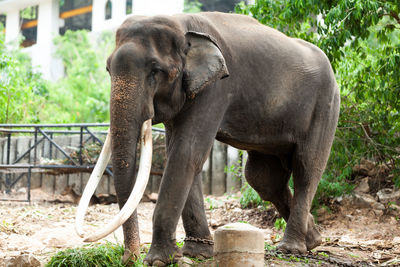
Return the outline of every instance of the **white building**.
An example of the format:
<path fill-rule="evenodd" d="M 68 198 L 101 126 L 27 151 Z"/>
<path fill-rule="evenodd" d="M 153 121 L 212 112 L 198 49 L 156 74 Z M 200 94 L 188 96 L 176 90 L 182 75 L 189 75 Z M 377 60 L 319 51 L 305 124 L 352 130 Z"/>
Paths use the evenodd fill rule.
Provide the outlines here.
<path fill-rule="evenodd" d="M 39 66 L 43 74 L 46 79 L 55 80 L 62 76 L 63 72 L 62 65 L 59 59 L 54 57 L 54 53 L 55 49 L 52 41 L 54 37 L 59 34 L 63 34 L 66 30 L 87 29 L 95 33 L 105 30 L 114 30 L 124 21 L 126 17 L 133 14 L 148 15 L 152 15 L 161 14 L 170 15 L 183 12 L 183 0 L 0 0 L 0 20 L 5 26 L 5 40 L 8 45 L 16 44 L 22 35 L 25 39 L 22 43 L 26 52 L 30 54 L 34 65 Z"/>

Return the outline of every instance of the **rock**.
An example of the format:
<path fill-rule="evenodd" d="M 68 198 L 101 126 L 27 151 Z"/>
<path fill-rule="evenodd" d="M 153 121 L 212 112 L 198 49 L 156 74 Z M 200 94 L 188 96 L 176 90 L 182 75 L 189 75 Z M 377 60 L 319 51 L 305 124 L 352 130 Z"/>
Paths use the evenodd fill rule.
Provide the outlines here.
<path fill-rule="evenodd" d="M 383 210 L 374 210 L 374 212 L 375 216 L 379 217 L 383 216 L 383 212 L 384 214 Z"/>
<path fill-rule="evenodd" d="M 360 164 L 353 166 L 352 170 L 353 172 L 353 174 L 361 176 L 368 176 L 370 171 L 374 169 L 376 165 L 375 164 L 375 163 L 369 160 L 365 159 L 361 159 Z"/>
<path fill-rule="evenodd" d="M 400 244 L 400 236 L 397 236 L 393 238 L 393 243 L 396 244 Z"/>
<path fill-rule="evenodd" d="M 385 208 L 385 207 L 382 203 L 376 202 L 373 204 L 373 208 L 376 210 L 381 210 L 382 212 Z"/>
<path fill-rule="evenodd" d="M 36 259 L 33 255 L 29 254 L 25 254 L 24 252 L 17 252 L 15 253 L 11 253 L 7 255 L 3 256 L 0 256 L 0 266 L 7 267 L 17 267 L 15 266 L 22 267 L 37 267 L 41 266 L 41 264 L 38 259 Z"/>
<path fill-rule="evenodd" d="M 153 194 L 152 192 L 149 196 L 150 201 L 154 203 L 156 203 L 158 198 L 158 194 L 153 192 Z"/>
<path fill-rule="evenodd" d="M 368 193 L 370 189 L 369 184 L 369 179 L 370 178 L 366 177 L 362 179 L 361 179 L 360 183 L 358 185 L 354 190 L 354 192 L 359 193 Z"/>
<path fill-rule="evenodd" d="M 318 222 L 322 222 L 328 219 L 330 215 L 329 212 L 328 208 L 323 206 L 321 207 L 316 211 L 317 213 Z"/>
<path fill-rule="evenodd" d="M 388 214 L 392 215 L 393 216 L 399 216 L 400 214 L 400 206 L 394 204 L 390 204 L 392 205 L 389 205 L 388 210 Z"/>
<path fill-rule="evenodd" d="M 188 267 L 193 266 L 193 261 L 189 258 L 185 257 L 181 257 L 183 258 L 180 258 L 178 262 L 178 266 L 183 267 Z"/>
<path fill-rule="evenodd" d="M 263 233 L 260 229 L 245 223 L 232 223 L 219 228 L 214 232 L 214 258 L 216 261 L 216 265 L 222 267 L 230 267 L 249 266 L 260 267 L 264 266 L 264 240 Z"/>
<path fill-rule="evenodd" d="M 386 165 L 382 164 L 379 165 L 377 165 L 372 169 L 368 172 L 368 176 L 373 177 L 376 179 L 378 179 L 380 181 L 385 181 L 388 175 L 390 170 Z"/>
<path fill-rule="evenodd" d="M 27 193 L 27 189 L 24 187 L 20 188 L 17 190 L 17 193 L 23 193 L 23 194 Z"/>
<path fill-rule="evenodd" d="M 386 204 L 390 202 L 395 202 L 397 203 L 400 199 L 400 190 L 395 191 L 391 188 L 385 188 L 383 189 L 382 189 L 377 192 L 377 196 L 380 202 Z"/>
<path fill-rule="evenodd" d="M 141 202 L 151 202 L 156 203 L 158 196 L 158 194 L 156 193 L 152 193 L 150 194 L 144 194 L 142 197 Z"/>
<path fill-rule="evenodd" d="M 376 201 L 371 196 L 363 194 L 359 194 L 355 193 L 353 196 L 353 203 L 354 207 L 359 208 L 371 208 L 372 206 Z"/>
<path fill-rule="evenodd" d="M 384 210 L 385 208 L 386 207 L 382 204 L 377 202 L 372 196 L 365 194 L 358 193 L 360 194 L 355 193 L 353 196 L 353 204 L 355 208 L 370 208 L 380 210 Z"/>

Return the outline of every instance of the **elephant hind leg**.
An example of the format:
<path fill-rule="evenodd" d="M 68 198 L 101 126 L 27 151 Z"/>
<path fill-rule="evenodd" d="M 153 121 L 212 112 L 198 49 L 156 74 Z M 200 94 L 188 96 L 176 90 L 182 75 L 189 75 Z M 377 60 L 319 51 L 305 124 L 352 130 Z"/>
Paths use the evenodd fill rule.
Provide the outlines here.
<path fill-rule="evenodd" d="M 248 182 L 260 195 L 263 200 L 272 202 L 286 222 L 288 222 L 290 217 L 293 197 L 290 189 L 288 183 L 292 171 L 283 165 L 281 159 L 275 156 L 271 155 L 262 154 L 258 152 L 250 151 L 248 160 L 246 164 L 246 178 Z M 301 241 L 296 241 L 301 248 L 297 249 L 303 253 L 305 249 L 310 250 L 322 243 L 321 236 L 316 228 L 313 217 L 308 211 L 307 228 L 305 238 Z"/>
<path fill-rule="evenodd" d="M 292 172 L 284 168 L 279 158 L 275 156 L 262 154 L 251 150 L 248 154 L 248 159 L 246 163 L 245 175 L 248 182 L 259 194 L 262 199 L 273 203 L 281 215 L 286 221 L 289 219 L 290 211 L 290 204 L 292 199 L 292 195 L 288 185 L 288 183 L 291 173 Z"/>

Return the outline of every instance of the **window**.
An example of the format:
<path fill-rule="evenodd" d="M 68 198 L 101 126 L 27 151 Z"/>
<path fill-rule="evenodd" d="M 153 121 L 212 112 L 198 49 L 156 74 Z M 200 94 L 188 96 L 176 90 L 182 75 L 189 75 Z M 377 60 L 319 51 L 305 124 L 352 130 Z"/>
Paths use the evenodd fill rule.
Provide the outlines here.
<path fill-rule="evenodd" d="M 107 20 L 112 18 L 112 2 L 109 0 L 107 0 L 105 7 L 105 19 Z"/>
<path fill-rule="evenodd" d="M 126 0 L 126 14 L 132 14 L 132 12 L 133 0 Z"/>
<path fill-rule="evenodd" d="M 64 0 L 60 2 L 60 18 L 64 19 L 64 25 L 59 29 L 59 33 L 62 35 L 68 30 L 78 30 L 82 29 L 91 30 L 92 24 L 92 0 Z"/>
<path fill-rule="evenodd" d="M 33 6 L 24 9 L 20 11 L 20 19 L 21 31 L 23 38 L 21 45 L 23 47 L 28 47 L 33 45 L 36 44 L 37 40 L 37 36 L 38 14 L 38 6 Z"/>

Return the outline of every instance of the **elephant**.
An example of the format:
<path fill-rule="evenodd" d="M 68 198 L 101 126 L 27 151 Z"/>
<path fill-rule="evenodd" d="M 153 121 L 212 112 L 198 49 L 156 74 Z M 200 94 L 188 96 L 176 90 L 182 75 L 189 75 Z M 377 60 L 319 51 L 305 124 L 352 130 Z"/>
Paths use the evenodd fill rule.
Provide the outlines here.
<path fill-rule="evenodd" d="M 150 124 L 165 123 L 167 159 L 160 186 L 158 200 L 154 210 L 152 243 L 145 260 L 148 265 L 161 266 L 177 261 L 182 255 L 207 259 L 213 255 L 213 240 L 208 226 L 204 208 L 201 175 L 202 166 L 207 159 L 215 139 L 248 152 L 245 174 L 248 183 L 258 192 L 262 199 L 272 202 L 287 223 L 284 236 L 277 248 L 285 253 L 304 253 L 321 244 L 321 236 L 317 229 L 310 211 L 312 201 L 328 160 L 338 120 L 340 100 L 339 91 L 329 59 L 319 48 L 305 41 L 287 36 L 276 30 L 261 24 L 249 16 L 211 12 L 191 14 L 179 14 L 171 16 L 133 16 L 126 19 L 116 32 L 116 47 L 107 60 L 107 69 L 111 78 L 110 115 L 110 129 L 103 162 L 107 162 L 111 152 L 115 187 L 121 212 L 114 225 L 86 241 L 94 241 L 108 234 L 122 224 L 125 249 L 124 260 L 129 260 L 139 254 L 139 235 L 136 208 L 140 192 L 144 190 L 146 175 L 149 171 L 148 161 L 151 157 L 151 137 Z M 145 152 L 143 167 L 135 179 L 136 163 L 135 152 L 139 139 Z M 186 235 L 182 250 L 176 246 L 176 226 L 181 215 Z M 84 207 L 77 214 L 77 222 L 83 221 Z M 288 182 L 292 175 L 294 184 L 294 193 L 289 189 Z M 81 224 L 77 223 L 77 231 L 82 235 Z M 90 183 L 90 191 L 94 191 L 95 183 Z"/>

